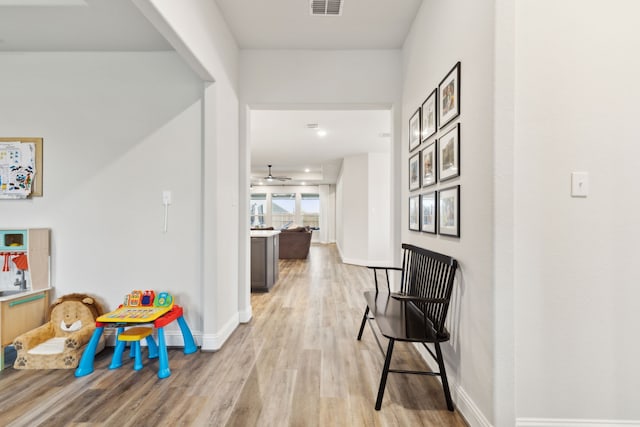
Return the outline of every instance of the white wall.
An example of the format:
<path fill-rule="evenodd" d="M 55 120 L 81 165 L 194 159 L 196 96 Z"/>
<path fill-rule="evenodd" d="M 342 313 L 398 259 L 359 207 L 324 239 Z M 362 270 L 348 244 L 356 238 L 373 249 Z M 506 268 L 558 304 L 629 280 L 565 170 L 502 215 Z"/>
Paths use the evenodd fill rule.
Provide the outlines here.
<path fill-rule="evenodd" d="M 637 125 L 637 101 L 640 97 L 640 59 L 636 53 L 640 47 L 640 34 L 637 29 L 640 4 L 632 0 L 606 2 L 560 1 L 517 1 L 515 9 L 515 227 L 516 401 L 519 425 L 569 425 L 569 420 L 578 419 L 578 425 L 623 425 L 623 420 L 635 420 L 634 425 L 640 425 L 640 368 L 640 320 L 640 273 L 634 264 L 640 239 L 638 223 L 639 200 L 633 186 L 639 180 L 640 130 Z M 586 198 L 570 198 L 570 175 L 571 171 L 588 171 L 590 195 Z"/>
<path fill-rule="evenodd" d="M 44 137 L 44 196 L 22 201 L 0 200 L 2 228 L 48 227 L 52 229 L 52 280 L 56 295 L 83 292 L 95 295 L 110 309 L 115 309 L 132 289 L 150 288 L 174 293 L 194 333 L 201 339 L 203 310 L 199 300 L 201 276 L 199 265 L 201 207 L 200 118 L 202 86 L 200 81 L 175 53 L 3 53 L 0 71 L 0 135 Z M 170 207 L 168 233 L 163 234 L 163 210 L 161 194 L 164 189 L 173 191 L 173 203 Z"/>
<path fill-rule="evenodd" d="M 367 234 L 368 246 L 368 254 L 367 258 L 370 265 L 392 265 L 393 261 L 389 244 L 391 236 L 391 229 L 383 225 L 391 223 L 391 201 L 390 197 L 391 191 L 390 156 L 388 153 L 369 153 L 367 157 L 368 161 L 367 195 L 368 199 L 367 210 L 367 215 L 369 219 L 368 236 Z"/>
<path fill-rule="evenodd" d="M 318 186 L 321 201 L 320 208 L 320 231 L 318 239 L 319 243 L 334 243 L 336 240 L 336 189 L 334 184 L 323 184 Z"/>
<path fill-rule="evenodd" d="M 339 179 L 339 183 L 341 190 L 341 199 L 340 204 L 342 208 L 340 217 L 342 234 L 337 244 L 342 260 L 348 263 L 367 265 L 369 248 L 368 241 L 369 220 L 368 211 L 368 171 L 369 167 L 367 154 L 343 158 L 342 169 Z"/>
<path fill-rule="evenodd" d="M 402 129 L 402 216 L 402 240 L 455 257 L 460 265 L 449 322 L 453 339 L 443 349 L 456 405 L 472 425 L 487 425 L 493 421 L 494 387 L 493 256 L 493 55 L 493 24 L 494 2 L 490 0 L 458 0 L 445 2 L 423 2 L 403 49 L 404 71 Z M 408 231 L 408 119 L 457 62 L 461 60 L 461 114 L 458 120 L 461 125 L 461 177 L 436 185 L 437 190 L 459 184 L 461 188 L 461 238 L 455 238 Z"/>
<path fill-rule="evenodd" d="M 360 265 L 389 265 L 393 263 L 390 245 L 390 228 L 385 226 L 388 222 L 391 214 L 390 193 L 389 154 L 383 153 L 368 153 L 344 158 L 338 180 L 336 206 L 340 209 L 336 216 L 337 228 L 340 232 L 337 241 L 337 247 L 343 262 Z"/>
<path fill-rule="evenodd" d="M 201 293 L 203 304 L 206 308 L 203 321 L 204 329 L 203 350 L 214 350 L 219 349 L 240 322 L 251 319 L 250 288 L 248 277 L 248 230 L 240 224 L 248 209 L 248 200 L 238 197 L 243 182 L 237 167 L 240 163 L 239 132 L 239 109 L 237 93 L 238 48 L 215 2 L 204 0 L 187 0 L 179 2 L 168 0 L 135 0 L 136 4 L 157 29 L 162 33 L 187 63 L 208 83 L 204 92 L 202 136 L 202 196 L 203 201 L 201 230 L 203 241 L 201 249 L 201 267 L 203 280 Z"/>

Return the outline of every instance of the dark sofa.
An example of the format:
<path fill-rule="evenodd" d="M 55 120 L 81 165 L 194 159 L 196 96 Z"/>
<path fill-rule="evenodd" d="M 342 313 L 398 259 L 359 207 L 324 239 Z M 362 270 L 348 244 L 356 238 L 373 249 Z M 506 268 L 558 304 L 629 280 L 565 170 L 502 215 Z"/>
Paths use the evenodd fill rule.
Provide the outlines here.
<path fill-rule="evenodd" d="M 283 229 L 279 235 L 279 259 L 303 259 L 307 258 L 311 244 L 312 230 L 308 227 L 298 227 L 291 229 Z"/>

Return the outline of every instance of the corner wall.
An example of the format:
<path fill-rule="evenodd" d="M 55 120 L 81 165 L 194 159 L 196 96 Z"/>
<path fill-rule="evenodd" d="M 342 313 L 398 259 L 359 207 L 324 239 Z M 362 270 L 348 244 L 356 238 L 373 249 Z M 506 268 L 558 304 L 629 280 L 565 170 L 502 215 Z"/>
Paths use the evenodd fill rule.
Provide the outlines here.
<path fill-rule="evenodd" d="M 640 60 L 637 54 L 640 47 L 640 34 L 637 30 L 640 3 L 630 0 L 598 2 L 540 0 L 515 2 L 515 221 L 516 407 L 519 426 L 567 426 L 580 425 L 607 426 L 640 425 L 640 370 L 637 363 L 640 358 L 640 273 L 636 265 L 640 232 L 638 221 L 640 202 L 634 184 L 640 181 L 640 133 L 637 102 L 640 97 Z M 589 195 L 585 198 L 570 197 L 570 174 L 574 171 L 589 172 Z"/>
<path fill-rule="evenodd" d="M 404 80 L 403 89 L 402 136 L 401 207 L 402 241 L 450 255 L 458 259 L 459 267 L 449 319 L 452 339 L 443 349 L 456 406 L 472 426 L 489 426 L 494 420 L 494 367 L 493 238 L 493 184 L 494 2 L 490 0 L 459 0 L 444 2 L 423 2 L 403 48 Z M 410 117 L 458 61 L 461 61 L 461 114 L 457 120 L 461 125 L 460 159 L 462 176 L 419 191 L 408 192 L 408 125 Z M 459 239 L 408 230 L 408 197 L 426 191 L 440 190 L 457 184 L 461 185 L 461 235 Z"/>
<path fill-rule="evenodd" d="M 239 110 L 237 90 L 238 70 L 238 48 L 215 2 L 207 0 L 185 0 L 178 2 L 170 0 L 134 0 L 135 4 L 172 45 L 187 64 L 207 82 L 204 92 L 201 133 L 202 149 L 200 156 L 202 167 L 201 181 L 202 185 L 202 201 L 200 230 L 202 238 L 199 269 L 202 275 L 200 299 L 205 308 L 203 318 L 204 337 L 202 348 L 206 350 L 218 350 L 241 321 L 247 321 L 251 318 L 250 289 L 248 274 L 248 230 L 240 225 L 243 216 L 239 212 L 248 212 L 248 198 L 240 199 L 239 195 L 243 177 L 238 171 L 240 162 L 239 131 Z"/>
<path fill-rule="evenodd" d="M 77 292 L 95 295 L 110 309 L 115 309 L 132 289 L 150 289 L 171 292 L 185 309 L 185 316 L 195 336 L 201 343 L 203 324 L 203 307 L 200 301 L 200 253 L 201 191 L 200 138 L 202 83 L 174 52 L 136 53 L 4 53 L 0 70 L 0 134 L 4 136 L 24 136 L 43 137 L 43 196 L 27 200 L 0 200 L 2 227 L 13 228 L 47 227 L 52 229 L 52 282 L 56 296 Z M 172 190 L 173 202 L 169 209 L 168 233 L 163 233 L 162 190 Z M 181 337 L 177 327 L 168 326 L 179 341 L 168 343 L 181 345 Z"/>

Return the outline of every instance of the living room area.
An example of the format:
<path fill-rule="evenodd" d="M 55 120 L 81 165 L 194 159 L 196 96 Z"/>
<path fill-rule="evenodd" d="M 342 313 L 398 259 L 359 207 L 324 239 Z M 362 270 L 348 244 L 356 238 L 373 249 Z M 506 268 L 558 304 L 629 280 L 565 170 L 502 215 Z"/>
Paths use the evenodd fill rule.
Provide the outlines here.
<path fill-rule="evenodd" d="M 278 247 L 276 253 L 278 259 L 307 259 L 311 244 L 335 244 L 343 262 L 362 265 L 389 262 L 392 256 L 388 252 L 391 223 L 391 191 L 389 183 L 391 172 L 391 112 L 386 109 L 360 109 L 347 106 L 328 106 L 317 110 L 283 109 L 269 110 L 253 109 L 248 113 L 251 168 L 249 205 L 252 240 L 258 236 L 277 235 Z M 386 222 L 390 227 L 379 227 Z"/>

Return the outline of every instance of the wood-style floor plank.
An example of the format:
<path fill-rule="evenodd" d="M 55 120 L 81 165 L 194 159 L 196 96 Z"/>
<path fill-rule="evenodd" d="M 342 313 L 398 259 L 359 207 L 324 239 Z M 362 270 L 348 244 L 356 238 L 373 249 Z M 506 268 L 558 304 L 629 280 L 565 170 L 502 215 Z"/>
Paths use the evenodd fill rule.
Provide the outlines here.
<path fill-rule="evenodd" d="M 440 384 L 435 378 L 409 375 L 390 375 L 381 411 L 375 411 L 374 406 L 383 359 L 370 324 L 359 342 L 356 337 L 364 307 L 363 290 L 373 287 L 370 271 L 362 267 L 342 264 L 334 245 L 313 245 L 308 260 L 280 260 L 280 279 L 269 293 L 252 294 L 253 319 L 249 323 L 240 325 L 219 351 L 184 355 L 181 349 L 168 349 L 172 376 L 162 380 L 157 378 L 158 361 L 145 359 L 143 370 L 135 372 L 126 356 L 124 366 L 116 370 L 108 370 L 113 351 L 110 347 L 97 356 L 94 374 L 76 379 L 72 370 L 15 370 L 9 367 L 0 373 L 0 426 L 7 426 L 206 426 L 346 426 L 467 426 L 459 414 L 447 411 Z M 425 363 L 411 345 L 398 342 L 394 354 L 393 367 L 408 369 L 426 369 Z"/>

